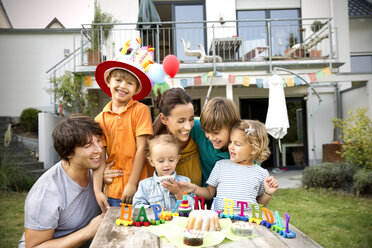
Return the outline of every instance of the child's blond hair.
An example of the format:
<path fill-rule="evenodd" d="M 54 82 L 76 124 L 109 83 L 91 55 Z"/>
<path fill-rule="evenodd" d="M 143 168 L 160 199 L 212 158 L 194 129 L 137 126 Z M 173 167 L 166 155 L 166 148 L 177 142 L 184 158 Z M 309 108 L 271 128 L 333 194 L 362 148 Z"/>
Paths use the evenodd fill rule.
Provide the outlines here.
<path fill-rule="evenodd" d="M 141 85 L 140 84 L 140 83 L 136 77 L 131 73 L 122 69 L 112 69 L 107 76 L 106 82 L 109 82 L 111 77 L 113 77 L 118 76 L 122 78 L 126 81 L 128 81 L 135 82 L 138 90 Z"/>
<path fill-rule="evenodd" d="M 161 135 L 154 136 L 149 138 L 148 141 L 146 151 L 146 156 L 148 159 L 151 155 L 151 152 L 153 147 L 158 144 L 167 144 L 174 145 L 177 149 L 177 154 L 181 153 L 180 152 L 180 146 L 178 141 L 177 138 L 170 134 L 159 134 Z"/>
<path fill-rule="evenodd" d="M 226 98 L 220 97 L 216 97 L 208 101 L 206 105 L 203 109 L 201 113 L 200 119 L 201 127 L 204 131 L 209 132 L 217 131 L 223 129 L 221 128 L 227 127 L 230 131 L 234 124 L 240 120 L 240 115 L 238 110 L 236 106 L 232 100 Z"/>
<path fill-rule="evenodd" d="M 261 122 L 256 120 L 242 120 L 236 123 L 232 129 L 233 130 L 237 129 L 243 131 L 245 134 L 245 140 L 251 147 L 253 151 L 252 155 L 254 161 L 259 164 L 266 160 L 271 154 L 270 150 L 268 146 L 269 142 L 265 125 Z"/>

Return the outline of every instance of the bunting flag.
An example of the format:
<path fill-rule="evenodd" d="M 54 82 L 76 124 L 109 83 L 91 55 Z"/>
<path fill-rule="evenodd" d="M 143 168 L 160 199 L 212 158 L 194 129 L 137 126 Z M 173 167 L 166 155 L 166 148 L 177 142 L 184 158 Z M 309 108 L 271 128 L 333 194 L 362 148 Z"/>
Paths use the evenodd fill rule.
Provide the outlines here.
<path fill-rule="evenodd" d="M 332 73 L 329 67 L 327 67 L 323 69 L 322 70 L 325 76 L 328 76 L 332 74 Z"/>
<path fill-rule="evenodd" d="M 249 87 L 250 79 L 249 77 L 243 77 L 243 86 Z"/>
<path fill-rule="evenodd" d="M 294 85 L 294 78 L 290 77 L 291 78 L 286 78 L 286 83 L 288 87 L 293 87 Z"/>
<path fill-rule="evenodd" d="M 200 76 L 196 76 L 192 78 L 186 78 L 174 79 L 174 82 L 171 83 L 185 88 L 189 86 L 208 84 L 210 78 L 214 77 L 221 77 L 226 80 L 227 80 L 229 84 L 238 84 L 247 87 L 255 83 L 258 88 L 269 88 L 269 78 L 264 78 L 244 76 L 238 76 L 217 71 L 211 71 Z M 319 79 L 323 78 L 332 74 L 332 73 L 329 67 L 326 67 L 321 70 L 311 73 L 303 74 L 299 76 L 288 76 L 282 78 L 283 82 L 283 87 L 291 87 L 305 85 L 304 80 L 309 83 L 318 81 Z M 89 87 L 89 78 L 91 83 L 91 77 L 85 77 L 84 79 L 86 87 Z"/>
<path fill-rule="evenodd" d="M 201 85 L 202 84 L 201 77 L 202 76 L 197 76 L 195 77 L 194 78 L 194 85 Z"/>
<path fill-rule="evenodd" d="M 85 76 L 84 79 L 84 83 L 85 87 L 91 87 L 92 85 L 92 77 L 90 76 Z"/>
<path fill-rule="evenodd" d="M 236 83 L 235 82 L 236 76 L 234 75 L 229 74 L 228 78 L 228 82 L 232 84 Z"/>

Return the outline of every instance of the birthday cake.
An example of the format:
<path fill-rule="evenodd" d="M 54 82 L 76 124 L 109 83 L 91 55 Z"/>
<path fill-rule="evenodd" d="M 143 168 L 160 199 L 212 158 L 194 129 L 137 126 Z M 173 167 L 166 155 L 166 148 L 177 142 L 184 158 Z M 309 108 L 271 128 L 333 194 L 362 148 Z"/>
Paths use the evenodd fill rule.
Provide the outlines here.
<path fill-rule="evenodd" d="M 254 228 L 252 223 L 248 222 L 240 221 L 238 221 L 233 223 L 231 228 L 232 228 L 233 233 L 237 234 L 236 235 L 245 237 L 253 235 L 252 234 L 252 232 L 253 228 Z"/>
<path fill-rule="evenodd" d="M 191 246 L 199 246 L 203 244 L 203 236 L 204 236 L 202 231 L 197 230 L 193 230 L 185 229 L 183 233 L 183 240 L 184 244 Z"/>
<path fill-rule="evenodd" d="M 187 223 L 186 228 L 187 229 L 192 229 L 204 231 L 220 231 L 221 229 L 220 223 L 219 220 L 217 213 L 211 210 L 195 210 L 190 213 Z"/>

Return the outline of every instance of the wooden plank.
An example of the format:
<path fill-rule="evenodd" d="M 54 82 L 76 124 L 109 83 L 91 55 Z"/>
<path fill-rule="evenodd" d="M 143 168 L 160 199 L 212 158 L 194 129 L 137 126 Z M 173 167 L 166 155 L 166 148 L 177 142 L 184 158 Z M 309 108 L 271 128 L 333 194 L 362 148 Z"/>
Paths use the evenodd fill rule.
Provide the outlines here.
<path fill-rule="evenodd" d="M 144 228 L 118 226 L 114 223 L 120 216 L 120 207 L 111 207 L 106 214 L 97 233 L 92 242 L 90 248 L 119 247 L 153 247 L 172 248 L 176 247 L 165 239 L 157 236 L 148 231 Z M 296 233 L 296 238 L 292 239 L 285 238 L 264 226 L 255 224 L 254 232 L 259 236 L 252 239 L 241 240 L 239 241 L 226 242 L 215 247 L 231 248 L 240 247 L 274 247 L 278 248 L 285 247 L 322 247 L 291 224 L 290 226 L 290 230 Z M 154 215 L 152 209 L 146 209 L 146 212 L 149 219 L 153 219 Z M 132 219 L 133 219 L 137 216 L 139 209 L 134 209 Z M 283 219 L 282 223 L 286 223 Z"/>

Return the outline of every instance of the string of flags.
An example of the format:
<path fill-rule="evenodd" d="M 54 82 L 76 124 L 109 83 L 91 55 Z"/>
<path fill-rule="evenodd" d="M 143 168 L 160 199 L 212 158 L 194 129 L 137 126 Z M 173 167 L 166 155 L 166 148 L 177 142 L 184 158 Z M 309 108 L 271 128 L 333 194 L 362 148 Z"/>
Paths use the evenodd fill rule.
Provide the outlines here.
<path fill-rule="evenodd" d="M 255 85 L 259 88 L 269 88 L 269 82 L 270 78 L 262 78 L 254 76 L 238 76 L 230 74 L 220 72 L 216 71 L 216 76 L 221 76 L 225 79 L 231 84 L 240 84 L 247 87 L 251 85 Z M 172 84 L 178 84 L 184 88 L 191 86 L 195 86 L 205 84 L 207 84 L 209 80 L 213 75 L 213 70 L 212 72 L 206 73 L 202 75 L 191 78 L 175 78 Z M 300 76 L 308 82 L 314 82 L 318 80 L 327 76 L 331 75 L 332 73 L 329 67 L 326 67 L 316 72 L 312 73 L 301 74 Z M 282 77 L 283 83 L 283 87 L 290 87 L 302 85 L 305 85 L 305 82 L 297 76 L 291 76 L 289 75 L 285 77 Z"/>

